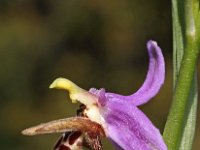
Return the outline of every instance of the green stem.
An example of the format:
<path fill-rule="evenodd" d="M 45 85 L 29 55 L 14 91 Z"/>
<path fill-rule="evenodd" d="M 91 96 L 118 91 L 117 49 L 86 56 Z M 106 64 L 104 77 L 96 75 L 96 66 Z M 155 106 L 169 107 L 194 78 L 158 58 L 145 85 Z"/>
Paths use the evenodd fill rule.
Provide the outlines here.
<path fill-rule="evenodd" d="M 197 73 L 196 71 L 195 76 L 193 82 L 193 83 L 189 99 L 189 102 L 187 106 L 187 110 L 185 114 L 186 114 L 184 118 L 185 119 L 184 126 L 185 124 L 184 129 L 182 137 L 180 144 L 179 150 L 192 150 L 193 143 L 195 132 L 196 123 L 197 109 L 198 94 L 197 83 Z"/>
<path fill-rule="evenodd" d="M 164 132 L 164 135 L 163 135 L 169 150 L 177 150 L 181 148 L 187 142 L 183 141 L 188 138 L 183 136 L 189 136 L 186 134 L 191 132 L 191 142 L 187 144 L 189 145 L 187 149 L 191 149 L 191 144 L 193 140 L 195 125 L 190 124 L 192 123 L 187 120 L 192 120 L 194 124 L 196 120 L 197 95 L 197 88 L 194 83 L 194 73 L 196 69 L 197 61 L 200 47 L 199 46 L 200 42 L 199 34 L 196 27 L 199 24 L 197 14 L 194 15 L 193 9 L 194 5 L 192 0 L 183 0 L 185 1 L 177 0 L 172 0 L 173 24 L 173 42 L 174 46 L 173 48 L 174 54 L 173 52 L 174 58 L 174 82 L 175 88 L 172 105 L 170 111 L 166 124 Z"/>

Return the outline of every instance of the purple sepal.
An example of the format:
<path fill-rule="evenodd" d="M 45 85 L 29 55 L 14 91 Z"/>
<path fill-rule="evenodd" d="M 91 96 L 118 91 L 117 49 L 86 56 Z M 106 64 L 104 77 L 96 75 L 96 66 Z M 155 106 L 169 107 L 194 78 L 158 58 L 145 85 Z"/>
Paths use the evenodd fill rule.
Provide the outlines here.
<path fill-rule="evenodd" d="M 133 94 L 128 96 L 124 96 L 112 93 L 106 93 L 106 97 L 110 99 L 118 99 L 118 102 L 121 98 L 121 100 L 125 100 L 132 101 L 132 105 L 133 104 L 136 106 L 138 106 L 143 104 L 147 102 L 153 97 L 157 94 L 164 81 L 165 75 L 165 64 L 161 49 L 160 48 L 155 41 L 150 40 L 147 44 L 147 48 L 149 56 L 149 66 L 147 75 L 145 80 L 143 84 L 139 90 Z"/>
<path fill-rule="evenodd" d="M 127 101 L 122 102 L 112 101 L 108 101 L 105 106 L 104 109 L 103 115 L 105 120 L 107 129 L 106 130 L 107 133 L 109 138 L 116 143 L 118 148 L 120 147 L 125 150 L 167 150 L 167 148 L 158 129 L 157 129 L 145 115 L 145 114 L 136 107 L 129 102 Z"/>

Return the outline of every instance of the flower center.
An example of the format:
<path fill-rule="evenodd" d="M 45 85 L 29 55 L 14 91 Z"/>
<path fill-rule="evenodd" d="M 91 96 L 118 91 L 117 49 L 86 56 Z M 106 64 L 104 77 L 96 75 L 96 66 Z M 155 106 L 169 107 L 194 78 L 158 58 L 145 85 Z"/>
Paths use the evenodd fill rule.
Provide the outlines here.
<path fill-rule="evenodd" d="M 102 120 L 99 110 L 99 108 L 95 105 L 88 107 L 84 110 L 86 111 L 84 112 L 89 119 L 96 122 L 100 124 L 102 124 Z"/>
<path fill-rule="evenodd" d="M 104 127 L 104 120 L 100 113 L 100 111 L 98 103 L 98 99 L 99 99 L 98 95 L 94 94 L 83 89 L 79 87 L 75 84 L 69 80 L 64 78 L 57 78 L 50 86 L 50 88 L 63 89 L 69 91 L 69 95 L 72 101 L 72 103 L 76 103 L 78 100 L 82 105 L 83 103 L 86 107 L 83 112 L 84 116 L 88 117 L 90 120 L 98 123 Z"/>

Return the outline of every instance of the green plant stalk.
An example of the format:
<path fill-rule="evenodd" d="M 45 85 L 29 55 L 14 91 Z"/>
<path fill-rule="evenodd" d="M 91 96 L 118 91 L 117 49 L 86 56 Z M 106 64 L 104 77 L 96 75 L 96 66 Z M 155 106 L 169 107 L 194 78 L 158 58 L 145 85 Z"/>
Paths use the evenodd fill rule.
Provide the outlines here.
<path fill-rule="evenodd" d="M 185 114 L 184 119 L 185 121 L 184 126 L 185 124 L 184 129 L 182 137 L 179 148 L 181 150 L 191 150 L 193 145 L 193 143 L 195 132 L 196 123 L 197 109 L 198 94 L 197 81 L 197 72 L 195 72 L 195 74 L 193 82 L 188 104 L 187 107 L 186 116 Z"/>
<path fill-rule="evenodd" d="M 179 0 L 172 0 L 173 36 L 173 40 L 174 72 L 174 84 L 175 88 L 172 105 L 170 111 L 165 128 L 163 136 L 165 140 L 169 150 L 176 150 L 180 149 L 183 150 L 187 150 L 192 149 L 193 138 L 195 131 L 196 116 L 197 100 L 197 93 L 196 76 L 195 71 L 200 48 L 199 46 L 200 42 L 199 33 L 199 16 L 198 11 L 199 0 L 187 0 L 183 1 Z M 196 10 L 195 14 L 193 10 Z M 192 2 L 195 1 L 195 4 Z M 195 9 L 192 8 L 195 7 Z"/>

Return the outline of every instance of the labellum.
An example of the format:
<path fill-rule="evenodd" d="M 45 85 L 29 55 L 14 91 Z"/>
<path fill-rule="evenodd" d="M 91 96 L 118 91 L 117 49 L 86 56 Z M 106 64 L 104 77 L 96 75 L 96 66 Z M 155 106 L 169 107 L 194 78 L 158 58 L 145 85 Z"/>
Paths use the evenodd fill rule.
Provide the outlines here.
<path fill-rule="evenodd" d="M 62 135 L 56 143 L 53 149 L 56 150 L 81 150 L 83 146 L 84 147 L 94 150 L 102 150 L 101 137 L 105 137 L 105 133 L 103 127 L 102 129 L 101 125 L 89 119 L 84 115 L 85 105 L 81 104 L 79 109 L 77 111 L 77 117 L 62 119 L 49 122 L 40 124 L 40 125 L 29 128 L 22 131 L 22 134 L 30 136 L 35 135 L 43 134 L 56 133 L 63 133 Z"/>

